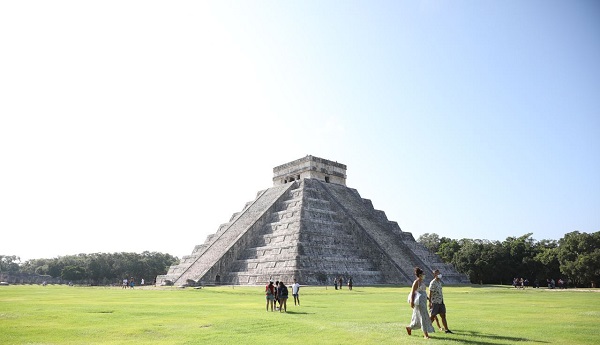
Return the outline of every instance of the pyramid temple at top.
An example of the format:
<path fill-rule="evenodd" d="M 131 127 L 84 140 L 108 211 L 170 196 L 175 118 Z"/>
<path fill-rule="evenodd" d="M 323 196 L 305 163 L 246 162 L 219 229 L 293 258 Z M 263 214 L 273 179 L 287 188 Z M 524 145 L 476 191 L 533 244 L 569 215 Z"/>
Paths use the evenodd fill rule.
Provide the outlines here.
<path fill-rule="evenodd" d="M 233 214 L 229 222 L 221 225 L 215 234 L 209 235 L 204 244 L 196 246 L 191 255 L 183 257 L 179 264 L 170 267 L 167 274 L 156 277 L 158 285 L 264 284 L 271 279 L 292 282 L 295 278 L 302 284 L 322 285 L 331 283 L 335 277 L 353 278 L 354 284 L 363 285 L 396 284 L 401 285 L 410 285 L 414 279 L 414 267 L 418 266 L 427 272 L 437 268 L 442 270 L 445 284 L 469 284 L 467 276 L 456 271 L 452 265 L 443 263 L 440 258 L 415 240 L 411 233 L 403 232 L 396 222 L 388 220 L 384 212 L 374 209 L 371 201 L 360 196 L 357 190 L 346 187 L 346 165 L 309 155 L 303 158 L 273 168 L 273 187 L 259 192 L 254 200 L 247 203 L 241 211 Z"/>

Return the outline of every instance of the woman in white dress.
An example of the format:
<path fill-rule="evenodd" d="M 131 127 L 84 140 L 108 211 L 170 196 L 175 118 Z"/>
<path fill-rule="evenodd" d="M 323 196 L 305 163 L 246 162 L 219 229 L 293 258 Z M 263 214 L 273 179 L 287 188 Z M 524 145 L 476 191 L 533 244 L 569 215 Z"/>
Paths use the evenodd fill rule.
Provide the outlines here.
<path fill-rule="evenodd" d="M 423 271 L 419 267 L 415 267 L 415 275 L 417 278 L 413 283 L 411 293 L 409 296 L 409 302 L 413 310 L 411 322 L 406 328 L 408 335 L 411 335 L 412 330 L 421 328 L 424 334 L 424 339 L 429 339 L 429 332 L 435 332 L 427 308 L 427 300 L 426 285 L 423 281 L 425 276 Z"/>

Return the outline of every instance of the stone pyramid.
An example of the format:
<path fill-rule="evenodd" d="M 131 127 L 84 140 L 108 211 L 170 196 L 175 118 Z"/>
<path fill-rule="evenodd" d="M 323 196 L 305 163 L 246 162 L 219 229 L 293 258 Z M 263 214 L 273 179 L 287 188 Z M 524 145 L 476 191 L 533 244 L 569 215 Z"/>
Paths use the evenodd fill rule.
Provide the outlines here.
<path fill-rule="evenodd" d="M 216 233 L 208 236 L 204 244 L 196 246 L 191 254 L 182 258 L 179 264 L 170 267 L 167 274 L 156 277 L 158 285 L 266 284 L 270 279 L 291 282 L 296 278 L 301 284 L 330 285 L 335 277 L 352 278 L 355 285 L 374 285 L 385 284 L 410 285 L 414 279 L 413 270 L 417 266 L 428 272 L 436 268 L 442 270 L 445 284 L 469 284 L 468 278 L 415 241 L 411 233 L 403 232 L 396 222 L 388 220 L 384 212 L 374 208 L 370 200 L 362 198 L 356 190 L 346 186 L 346 165 L 309 155 L 305 157 L 274 168 L 273 187 L 259 192 L 254 200 L 246 204 L 242 211 L 233 215 L 228 223 L 222 224 Z"/>

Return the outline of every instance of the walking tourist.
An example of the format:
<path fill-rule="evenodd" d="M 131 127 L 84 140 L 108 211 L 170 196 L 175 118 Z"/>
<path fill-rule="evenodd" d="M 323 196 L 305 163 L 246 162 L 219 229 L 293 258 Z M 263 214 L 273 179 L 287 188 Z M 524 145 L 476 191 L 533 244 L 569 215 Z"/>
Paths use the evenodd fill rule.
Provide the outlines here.
<path fill-rule="evenodd" d="M 427 301 L 426 284 L 423 282 L 425 275 L 422 269 L 416 266 L 414 271 L 416 278 L 412 286 L 411 292 L 409 295 L 409 300 L 411 308 L 413 309 L 411 321 L 410 325 L 405 328 L 409 336 L 412 334 L 412 330 L 421 328 L 424 334 L 424 339 L 429 339 L 429 333 L 435 332 L 427 310 Z"/>
<path fill-rule="evenodd" d="M 442 285 L 443 285 L 441 279 L 442 275 L 437 268 L 436 270 L 433 271 L 434 279 L 430 282 L 429 289 L 429 306 L 431 313 L 431 320 L 432 322 L 436 319 L 438 314 L 440 315 L 445 332 L 450 334 L 454 333 L 448 328 L 446 317 L 446 309 L 443 298 Z M 438 325 L 439 328 L 439 322 Z"/>

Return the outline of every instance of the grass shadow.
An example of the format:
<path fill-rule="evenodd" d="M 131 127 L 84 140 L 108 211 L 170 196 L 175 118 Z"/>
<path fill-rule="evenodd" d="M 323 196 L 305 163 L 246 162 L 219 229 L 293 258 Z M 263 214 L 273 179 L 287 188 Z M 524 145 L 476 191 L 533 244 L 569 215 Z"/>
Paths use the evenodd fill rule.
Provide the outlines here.
<path fill-rule="evenodd" d="M 295 311 L 287 311 L 287 314 L 302 315 L 311 315 L 316 313 L 301 312 Z"/>
<path fill-rule="evenodd" d="M 492 341 L 496 340 L 504 342 L 504 341 L 517 342 L 525 342 L 546 343 L 550 343 L 546 341 L 535 340 L 527 338 L 521 337 L 514 337 L 494 334 L 488 333 L 483 333 L 475 331 L 461 331 L 453 330 L 453 333 L 457 335 L 469 337 L 476 337 L 489 339 L 490 342 L 472 341 L 467 339 L 463 339 L 457 340 L 463 343 L 491 344 L 498 344 Z"/>

